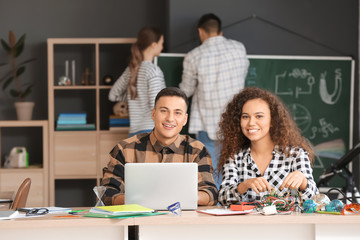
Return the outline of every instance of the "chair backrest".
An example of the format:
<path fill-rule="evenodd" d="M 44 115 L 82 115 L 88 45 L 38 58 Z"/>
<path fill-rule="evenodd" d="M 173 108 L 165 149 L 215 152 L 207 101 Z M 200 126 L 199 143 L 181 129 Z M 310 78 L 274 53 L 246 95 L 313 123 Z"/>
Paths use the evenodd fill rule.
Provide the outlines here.
<path fill-rule="evenodd" d="M 27 200 L 31 184 L 31 180 L 30 178 L 26 178 L 20 186 L 15 196 L 13 203 L 11 207 L 12 210 L 16 210 L 16 209 L 25 207 L 26 205 Z"/>

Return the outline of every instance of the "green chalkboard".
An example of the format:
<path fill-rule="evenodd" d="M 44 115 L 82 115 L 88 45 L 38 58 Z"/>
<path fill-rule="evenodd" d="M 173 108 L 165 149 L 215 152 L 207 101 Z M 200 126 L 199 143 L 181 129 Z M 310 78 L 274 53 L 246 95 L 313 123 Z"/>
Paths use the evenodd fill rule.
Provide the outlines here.
<path fill-rule="evenodd" d="M 316 158 L 313 164 L 314 173 L 314 177 L 316 181 L 326 168 L 339 159 L 352 147 L 353 91 L 353 85 L 354 61 L 348 57 L 311 57 L 289 56 L 253 56 L 249 55 L 250 64 L 246 81 L 246 86 L 257 86 L 271 91 L 278 95 L 288 106 L 303 135 L 313 144 L 316 154 Z M 163 54 L 158 59 L 158 64 L 164 73 L 166 82 L 168 86 L 177 86 L 181 82 L 183 54 Z M 345 185 L 344 180 L 339 177 L 335 177 L 330 181 L 330 186 L 335 187 L 341 187 Z"/>

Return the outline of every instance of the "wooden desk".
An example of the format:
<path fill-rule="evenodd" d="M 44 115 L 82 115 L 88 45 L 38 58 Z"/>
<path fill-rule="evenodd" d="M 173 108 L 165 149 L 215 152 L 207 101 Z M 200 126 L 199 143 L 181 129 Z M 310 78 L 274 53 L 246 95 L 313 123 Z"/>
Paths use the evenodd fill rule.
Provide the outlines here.
<path fill-rule="evenodd" d="M 55 215 L 48 215 L 41 217 L 24 219 L 4 220 L 0 220 L 0 233 L 1 239 L 21 240 L 25 239 L 36 240 L 45 238 L 54 240 L 73 239 L 99 240 L 104 239 L 128 239 L 128 226 L 138 226 L 139 234 L 139 239 L 143 240 L 152 239 L 161 240 L 176 239 L 204 239 L 209 240 L 214 239 L 218 240 L 225 239 L 264 239 L 268 240 L 293 239 L 319 240 L 344 239 L 360 239 L 360 234 L 359 230 L 360 222 L 360 215 L 352 215 L 344 216 L 340 215 L 308 214 L 275 215 L 267 216 L 260 215 L 214 216 L 198 213 L 194 211 L 183 211 L 182 216 L 177 217 L 170 214 L 148 217 L 142 217 L 123 219 L 113 219 L 91 218 L 80 217 L 74 218 L 56 218 Z"/>
<path fill-rule="evenodd" d="M 315 240 L 343 239 L 360 239 L 360 233 L 359 229 L 360 223 L 360 215 L 349 215 L 345 216 L 341 215 L 315 214 L 301 214 L 293 213 L 290 215 L 276 215 L 264 216 L 260 214 L 248 215 L 220 216 L 213 216 L 192 211 L 183 211 L 181 217 L 177 217 L 172 215 L 165 215 L 135 219 L 135 224 L 139 226 L 139 239 L 144 240 L 151 239 L 164 240 L 170 239 L 174 240 L 181 239 L 204 239 L 208 240 L 212 239 L 216 240 L 225 239 L 264 239 L 268 240 L 293 239 Z"/>
<path fill-rule="evenodd" d="M 99 218 L 77 217 L 69 217 L 63 218 L 53 217 L 60 214 L 49 214 L 44 216 L 38 217 L 26 218 L 7 220 L 0 220 L 0 233 L 1 239 L 16 240 L 25 240 L 23 239 L 32 240 L 46 239 L 57 240 L 72 240 L 70 239 L 79 240 L 81 239 L 92 240 L 113 239 L 126 240 L 128 239 L 128 225 L 134 225 L 134 218 L 124 219 L 111 219 Z"/>

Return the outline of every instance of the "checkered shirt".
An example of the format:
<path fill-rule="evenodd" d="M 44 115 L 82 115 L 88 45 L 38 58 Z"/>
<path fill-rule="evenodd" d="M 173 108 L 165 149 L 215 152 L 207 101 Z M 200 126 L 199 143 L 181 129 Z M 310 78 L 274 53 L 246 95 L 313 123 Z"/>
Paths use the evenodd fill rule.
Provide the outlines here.
<path fill-rule="evenodd" d="M 106 205 L 111 205 L 117 197 L 124 193 L 125 186 L 124 179 L 124 164 L 131 162 L 145 163 L 178 162 L 194 162 L 198 164 L 198 191 L 205 191 L 210 197 L 210 201 L 209 205 L 213 205 L 217 203 L 218 191 L 214 182 L 213 175 L 213 170 L 211 158 L 207 150 L 202 143 L 186 135 L 179 135 L 176 141 L 168 146 L 163 146 L 156 138 L 153 132 L 136 135 L 130 138 L 123 140 L 114 147 L 110 153 L 110 161 L 107 166 L 103 170 L 104 176 L 101 184 L 107 187 L 103 200 Z"/>
<path fill-rule="evenodd" d="M 258 195 L 254 190 L 249 189 L 243 194 L 238 193 L 237 188 L 240 183 L 248 179 L 262 177 L 259 170 L 251 155 L 250 147 L 240 152 L 234 156 L 234 159 L 230 159 L 224 164 L 223 177 L 219 193 L 219 202 L 223 205 L 228 205 L 244 201 L 249 202 L 261 200 L 262 196 L 269 194 L 268 190 Z M 279 188 L 282 184 L 286 176 L 290 173 L 297 170 L 302 172 L 308 180 L 308 184 L 305 190 L 300 192 L 304 200 L 310 199 L 319 192 L 314 181 L 312 174 L 312 170 L 310 161 L 308 157 L 308 153 L 301 148 L 296 148 L 298 147 L 291 148 L 289 157 L 287 157 L 281 152 L 277 151 L 277 147 L 272 151 L 273 158 L 264 173 L 263 177 L 267 180 L 271 187 L 279 191 L 280 195 L 289 190 L 285 188 L 280 191 Z"/>
<path fill-rule="evenodd" d="M 200 131 L 205 131 L 212 140 L 216 140 L 216 133 L 221 115 L 226 105 L 240 90 L 244 88 L 245 80 L 249 64 L 249 61 L 246 56 L 246 50 L 243 44 L 237 41 L 228 39 L 222 36 L 215 36 L 207 39 L 198 47 L 189 52 L 184 59 L 182 81 L 179 86 L 186 94 L 188 97 L 193 96 L 192 101 L 189 125 L 189 132 L 196 134 Z"/>

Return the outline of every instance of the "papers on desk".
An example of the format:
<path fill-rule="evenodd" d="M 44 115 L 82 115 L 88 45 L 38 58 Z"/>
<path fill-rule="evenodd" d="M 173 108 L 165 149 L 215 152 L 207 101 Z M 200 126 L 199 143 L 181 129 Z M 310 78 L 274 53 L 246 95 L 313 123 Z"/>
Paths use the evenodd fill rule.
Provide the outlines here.
<path fill-rule="evenodd" d="M 68 212 L 72 211 L 72 209 L 71 208 L 61 207 L 56 207 L 52 206 L 54 207 L 42 207 L 41 208 L 45 208 L 49 210 L 49 214 L 52 213 Z M 21 208 L 25 210 L 30 210 L 34 208 Z M 40 207 L 33 207 L 36 208 L 40 208 Z"/>
<path fill-rule="evenodd" d="M 197 212 L 207 214 L 218 216 L 236 215 L 242 215 L 251 213 L 253 212 L 252 208 L 251 210 L 238 211 L 234 211 L 229 209 L 217 208 L 215 208 L 213 209 L 197 210 Z"/>
<path fill-rule="evenodd" d="M 144 207 L 136 204 L 129 204 L 127 205 L 121 205 L 105 206 L 95 207 L 91 208 L 89 212 L 92 214 L 104 215 L 113 216 L 120 216 L 139 215 L 146 214 L 154 212 L 154 210 L 149 208 Z"/>
<path fill-rule="evenodd" d="M 7 211 L 0 211 L 0 220 L 6 220 L 15 218 L 18 214 L 18 212 L 17 211 L 13 211 L 9 210 Z"/>

